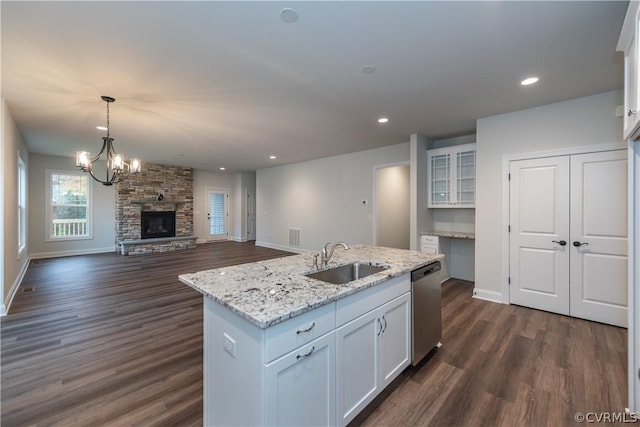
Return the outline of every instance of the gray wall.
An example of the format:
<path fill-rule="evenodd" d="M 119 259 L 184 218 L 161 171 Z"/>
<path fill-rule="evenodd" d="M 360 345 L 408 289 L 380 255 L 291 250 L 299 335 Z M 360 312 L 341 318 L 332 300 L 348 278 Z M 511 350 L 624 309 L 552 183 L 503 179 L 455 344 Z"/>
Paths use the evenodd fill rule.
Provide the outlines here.
<path fill-rule="evenodd" d="M 622 91 L 613 91 L 582 98 L 482 119 L 477 121 L 477 168 L 476 172 L 477 184 L 475 266 L 475 283 L 476 289 L 487 291 L 501 298 L 503 282 L 502 273 L 504 266 L 502 261 L 501 224 L 502 205 L 509 200 L 502 200 L 502 160 L 505 155 L 525 153 L 601 144 L 622 142 L 622 119 L 615 116 L 616 106 L 623 103 Z"/>
<path fill-rule="evenodd" d="M 384 167 L 376 170 L 375 185 L 375 245 L 403 249 L 410 249 L 410 166 L 406 165 Z"/>
<path fill-rule="evenodd" d="M 409 161 L 409 144 L 405 143 L 381 148 L 261 170 L 257 171 L 257 244 L 281 248 L 318 251 L 328 241 L 343 240 L 350 244 L 373 244 L 373 213 L 372 208 L 374 173 L 374 167 Z M 289 227 L 301 227 L 300 248 L 289 248 L 288 231 Z M 363 200 L 369 201 L 366 205 L 361 204 Z"/>
<path fill-rule="evenodd" d="M 18 151 L 26 165 L 28 172 L 31 166 L 29 153 L 3 98 L 0 102 L 2 126 L 1 148 L 2 176 L 3 187 L 2 192 L 2 231 L 1 236 L 3 241 L 2 254 L 3 259 L 0 292 L 3 297 L 0 306 L 0 315 L 5 315 L 10 296 L 18 286 L 23 272 L 27 265 L 30 248 L 28 239 L 26 248 L 22 254 L 18 253 L 17 207 L 18 203 L 17 175 Z M 27 200 L 27 212 L 33 209 Z M 27 240 L 31 232 L 27 226 Z"/>

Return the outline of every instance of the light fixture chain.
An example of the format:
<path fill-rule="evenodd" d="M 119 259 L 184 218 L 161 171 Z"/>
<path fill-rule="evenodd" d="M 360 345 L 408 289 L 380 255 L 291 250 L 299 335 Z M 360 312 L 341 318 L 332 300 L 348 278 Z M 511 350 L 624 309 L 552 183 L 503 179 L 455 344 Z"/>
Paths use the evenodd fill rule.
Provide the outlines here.
<path fill-rule="evenodd" d="M 107 102 L 107 138 L 111 137 L 110 136 L 110 113 L 109 106 L 110 102 L 108 100 Z"/>

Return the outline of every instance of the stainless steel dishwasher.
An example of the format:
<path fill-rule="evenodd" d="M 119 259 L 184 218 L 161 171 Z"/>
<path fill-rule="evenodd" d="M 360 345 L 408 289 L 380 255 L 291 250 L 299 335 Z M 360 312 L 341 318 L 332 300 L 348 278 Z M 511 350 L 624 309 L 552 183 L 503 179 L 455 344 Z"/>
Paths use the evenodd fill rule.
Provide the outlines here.
<path fill-rule="evenodd" d="M 421 268 L 411 272 L 412 292 L 412 366 L 418 364 L 428 352 L 438 345 L 442 337 L 441 304 L 441 274 L 437 274 L 441 269 L 441 264 L 438 260 Z"/>

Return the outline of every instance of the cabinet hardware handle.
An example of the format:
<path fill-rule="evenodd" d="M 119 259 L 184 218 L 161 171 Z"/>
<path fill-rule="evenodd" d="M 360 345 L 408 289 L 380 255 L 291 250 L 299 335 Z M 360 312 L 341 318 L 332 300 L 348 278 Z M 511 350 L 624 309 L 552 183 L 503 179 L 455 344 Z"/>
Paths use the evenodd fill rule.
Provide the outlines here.
<path fill-rule="evenodd" d="M 589 245 L 589 243 L 584 242 L 574 241 L 573 244 L 573 246 L 578 247 L 585 245 Z"/>
<path fill-rule="evenodd" d="M 296 359 L 298 359 L 305 358 L 309 356 L 314 352 L 315 348 L 315 346 L 313 346 L 307 353 L 300 355 L 299 353 L 296 357 Z"/>
<path fill-rule="evenodd" d="M 629 109 L 627 113 L 627 114 L 630 118 L 630 116 L 637 113 L 638 111 L 638 109 Z"/>
<path fill-rule="evenodd" d="M 387 322 L 385 317 L 383 314 L 382 318 L 384 321 L 384 330 L 383 328 L 382 332 L 386 331 L 387 327 Z"/>
<path fill-rule="evenodd" d="M 560 246 L 564 246 L 568 243 L 564 240 L 556 241 L 557 240 L 552 240 L 552 243 L 556 243 L 560 245 Z"/>
<path fill-rule="evenodd" d="M 382 333 L 383 329 L 382 322 L 381 324 L 380 318 L 377 318 L 377 321 L 380 327 L 379 331 L 377 333 L 378 336 Z"/>
<path fill-rule="evenodd" d="M 297 330 L 297 334 L 305 333 L 310 331 L 314 328 L 315 324 L 315 322 L 313 322 L 307 329 L 299 330 Z"/>

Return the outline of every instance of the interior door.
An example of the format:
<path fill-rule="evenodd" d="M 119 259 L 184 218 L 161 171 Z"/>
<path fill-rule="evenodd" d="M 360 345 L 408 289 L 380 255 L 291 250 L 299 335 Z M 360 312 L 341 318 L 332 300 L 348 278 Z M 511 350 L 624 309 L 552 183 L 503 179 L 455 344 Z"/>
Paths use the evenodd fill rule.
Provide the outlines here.
<path fill-rule="evenodd" d="M 247 234 L 247 240 L 251 241 L 256 239 L 256 189 L 247 189 L 247 203 L 246 207 L 247 211 L 247 222 L 246 226 Z"/>
<path fill-rule="evenodd" d="M 510 302 L 521 305 L 567 315 L 569 314 L 569 257 L 570 253 L 569 234 L 569 156 L 514 161 L 510 162 L 510 285 Z"/>
<path fill-rule="evenodd" d="M 619 326 L 627 327 L 627 244 L 627 152 L 623 150 L 571 156 L 571 245 L 567 247 L 571 250 L 570 263 L 570 312 L 573 316 Z"/>
<path fill-rule="evenodd" d="M 228 191 L 223 189 L 207 189 L 207 225 L 207 235 L 206 240 L 210 241 L 221 240 L 226 240 L 228 236 Z"/>

